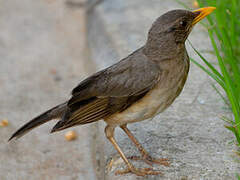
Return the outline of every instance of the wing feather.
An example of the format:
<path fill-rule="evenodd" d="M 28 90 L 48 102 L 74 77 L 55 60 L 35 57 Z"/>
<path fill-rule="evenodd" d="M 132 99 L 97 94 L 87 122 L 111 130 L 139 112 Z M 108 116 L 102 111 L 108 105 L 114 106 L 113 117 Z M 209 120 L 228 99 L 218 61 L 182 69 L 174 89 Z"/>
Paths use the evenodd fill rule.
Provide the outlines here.
<path fill-rule="evenodd" d="M 147 59 L 147 58 L 142 51 L 142 47 L 140 49 L 118 63 L 91 76 L 78 85 L 77 87 L 73 89 L 71 98 L 68 102 L 68 110 L 61 120 L 54 126 L 52 132 L 64 129 L 75 125 L 84 124 L 96 121 L 104 118 L 116 112 L 120 112 L 122 111 L 140 99 L 159 82 L 161 73 L 160 68 L 153 62 Z"/>
<path fill-rule="evenodd" d="M 98 99 L 94 102 L 85 106 L 84 107 L 77 110 L 73 112 L 71 117 L 69 119 L 70 121 L 74 121 L 74 119 L 80 119 L 87 116 L 91 116 L 94 113 L 98 112 L 98 111 L 106 109 L 108 105 L 108 99 L 106 98 L 102 99 Z"/>

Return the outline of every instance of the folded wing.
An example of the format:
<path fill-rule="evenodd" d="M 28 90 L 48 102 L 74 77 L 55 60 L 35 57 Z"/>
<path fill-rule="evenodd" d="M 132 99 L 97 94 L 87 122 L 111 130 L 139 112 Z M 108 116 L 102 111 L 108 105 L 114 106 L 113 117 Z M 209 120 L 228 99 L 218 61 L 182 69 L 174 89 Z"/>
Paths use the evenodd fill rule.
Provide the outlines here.
<path fill-rule="evenodd" d="M 109 116 L 117 112 L 120 112 L 124 110 L 132 104 L 136 102 L 140 99 L 150 90 L 156 85 L 160 78 L 161 72 L 158 66 L 153 62 L 147 59 L 147 57 L 142 54 L 140 49 L 128 57 L 116 64 L 91 76 L 80 83 L 77 87 L 73 89 L 71 98 L 68 102 L 68 109 L 61 120 L 56 124 L 52 130 L 52 132 L 58 131 L 72 126 L 94 122 Z"/>

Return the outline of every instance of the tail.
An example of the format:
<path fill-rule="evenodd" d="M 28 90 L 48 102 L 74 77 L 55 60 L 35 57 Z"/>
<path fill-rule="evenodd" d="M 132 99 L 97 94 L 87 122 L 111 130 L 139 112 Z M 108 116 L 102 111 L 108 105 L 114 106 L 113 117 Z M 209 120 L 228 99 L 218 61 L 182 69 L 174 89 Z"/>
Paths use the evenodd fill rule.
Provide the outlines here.
<path fill-rule="evenodd" d="M 8 141 L 9 141 L 14 138 L 19 138 L 27 133 L 31 130 L 38 126 L 43 124 L 53 119 L 59 118 L 63 115 L 67 108 L 67 102 L 65 102 L 47 111 L 33 119 L 29 122 L 24 125 L 19 129 L 10 137 Z"/>

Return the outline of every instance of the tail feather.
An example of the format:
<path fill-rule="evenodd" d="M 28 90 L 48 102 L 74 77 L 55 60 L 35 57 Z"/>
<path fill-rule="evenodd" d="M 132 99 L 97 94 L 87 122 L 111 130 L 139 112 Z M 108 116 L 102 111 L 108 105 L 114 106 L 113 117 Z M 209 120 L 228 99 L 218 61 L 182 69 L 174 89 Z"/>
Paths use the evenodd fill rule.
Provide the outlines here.
<path fill-rule="evenodd" d="M 33 129 L 53 119 L 59 118 L 63 115 L 67 108 L 67 102 L 65 102 L 45 112 L 33 119 L 29 122 L 24 125 L 13 134 L 9 139 L 9 141 L 13 139 L 14 138 L 19 138 L 21 137 Z"/>

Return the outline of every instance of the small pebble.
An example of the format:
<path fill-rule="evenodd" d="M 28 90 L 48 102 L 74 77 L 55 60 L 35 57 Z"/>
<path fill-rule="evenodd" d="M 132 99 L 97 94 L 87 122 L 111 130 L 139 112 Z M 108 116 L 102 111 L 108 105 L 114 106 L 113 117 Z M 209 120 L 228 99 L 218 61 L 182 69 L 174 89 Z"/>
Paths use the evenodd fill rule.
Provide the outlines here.
<path fill-rule="evenodd" d="M 73 131 L 69 131 L 65 134 L 65 138 L 67 141 L 71 141 L 76 139 L 77 137 L 76 133 Z"/>
<path fill-rule="evenodd" d="M 201 104 L 205 104 L 205 100 L 198 98 L 198 102 Z"/>
<path fill-rule="evenodd" d="M 55 69 L 50 69 L 49 72 L 53 75 L 55 75 L 57 72 L 57 70 Z"/>
<path fill-rule="evenodd" d="M 194 1 L 193 4 L 194 9 L 195 8 L 199 8 L 199 5 L 197 1 Z"/>
<path fill-rule="evenodd" d="M 7 126 L 8 126 L 8 120 L 5 119 L 0 122 L 0 126 L 4 127 Z"/>

